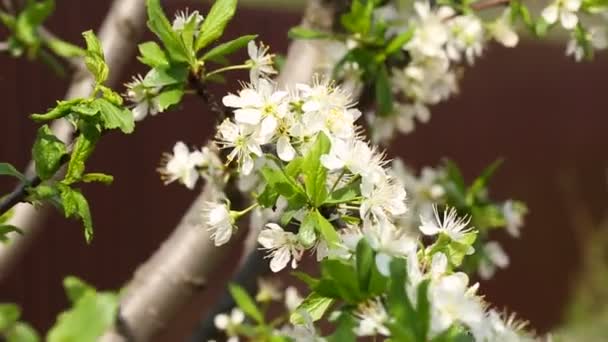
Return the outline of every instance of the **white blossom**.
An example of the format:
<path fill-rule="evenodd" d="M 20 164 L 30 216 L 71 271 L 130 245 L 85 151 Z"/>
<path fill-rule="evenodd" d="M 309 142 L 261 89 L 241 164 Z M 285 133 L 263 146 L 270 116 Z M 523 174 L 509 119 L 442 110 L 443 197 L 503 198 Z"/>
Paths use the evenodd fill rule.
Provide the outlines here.
<path fill-rule="evenodd" d="M 550 5 L 543 9 L 541 15 L 545 21 L 549 24 L 554 24 L 559 20 L 561 24 L 565 29 L 570 30 L 574 29 L 578 22 L 577 13 L 581 6 L 582 2 L 581 0 L 554 0 Z"/>
<path fill-rule="evenodd" d="M 498 243 L 494 241 L 490 241 L 484 245 L 483 250 L 485 258 L 481 260 L 478 271 L 479 275 L 482 279 L 490 279 L 494 274 L 496 270 L 496 267 L 501 268 L 506 268 L 509 264 L 509 257 Z"/>
<path fill-rule="evenodd" d="M 247 48 L 248 54 L 250 59 L 247 62 L 250 67 L 250 80 L 256 84 L 261 78 L 266 78 L 272 75 L 277 73 L 273 66 L 274 62 L 273 61 L 274 55 L 268 53 L 269 48 L 262 43 L 261 42 L 259 48 L 254 41 L 249 41 Z"/>
<path fill-rule="evenodd" d="M 458 217 L 458 214 L 455 208 L 450 208 L 446 207 L 443 213 L 443 218 L 440 218 L 436 205 L 433 208 L 433 218 L 429 218 L 421 216 L 420 219 L 421 220 L 420 231 L 425 235 L 431 235 L 444 234 L 448 236 L 454 241 L 458 241 L 462 239 L 466 233 L 472 230 L 472 228 L 467 228 L 470 218 L 464 217 Z"/>
<path fill-rule="evenodd" d="M 464 55 L 469 65 L 473 64 L 476 57 L 480 56 L 482 52 L 484 40 L 484 33 L 481 20 L 477 16 L 471 15 L 462 15 L 454 18 L 449 21 L 450 35 L 446 45 L 446 51 L 449 58 L 457 62 L 461 62 L 461 55 Z"/>
<path fill-rule="evenodd" d="M 584 38 L 592 48 L 597 49 L 605 49 L 608 45 L 607 35 L 607 31 L 605 27 L 595 26 L 586 31 Z M 582 60 L 586 56 L 585 48 L 576 37 L 576 34 L 573 33 L 572 36 L 567 45 L 566 51 L 566 55 L 571 56 L 578 62 Z"/>
<path fill-rule="evenodd" d="M 506 9 L 500 17 L 498 17 L 495 21 L 488 24 L 488 30 L 491 36 L 497 41 L 506 47 L 514 47 L 519 43 L 519 38 L 513 27 L 511 20 L 511 13 L 510 9 Z"/>
<path fill-rule="evenodd" d="M 417 240 L 402 230 L 396 227 L 390 222 L 382 221 L 374 225 L 364 225 L 362 230 L 363 234 L 369 243 L 371 248 L 377 252 L 375 258 L 376 267 L 380 273 L 386 276 L 390 275 L 389 265 L 393 257 L 397 257 L 404 258 L 412 252 L 415 252 L 417 248 Z"/>
<path fill-rule="evenodd" d="M 329 153 L 321 156 L 321 162 L 323 166 L 330 170 L 337 170 L 346 168 L 355 175 L 359 175 L 373 183 L 378 182 L 381 178 L 385 177 L 385 173 L 382 167 L 383 163 L 383 156 L 377 153 L 365 142 L 357 139 L 350 139 L 346 141 L 337 138 L 332 140 Z"/>
<path fill-rule="evenodd" d="M 288 310 L 290 313 L 295 311 L 302 302 L 304 300 L 300 295 L 298 291 L 295 287 L 291 286 L 290 286 L 285 289 L 285 293 L 284 297 L 285 301 L 285 306 Z"/>
<path fill-rule="evenodd" d="M 390 336 L 390 332 L 385 324 L 389 322 L 389 316 L 380 299 L 372 299 L 360 304 L 354 314 L 359 320 L 357 327 L 355 329 L 356 336 L 373 336 L 377 334 L 386 336 Z"/>
<path fill-rule="evenodd" d="M 219 314 L 214 317 L 214 324 L 216 328 L 222 331 L 225 331 L 228 336 L 227 342 L 238 342 L 239 340 L 236 330 L 245 320 L 244 312 L 237 308 L 234 308 L 229 315 L 225 313 Z"/>
<path fill-rule="evenodd" d="M 250 126 L 244 125 L 238 125 L 234 123 L 229 119 L 225 119 L 218 128 L 218 132 L 217 136 L 219 145 L 223 148 L 233 148 L 227 158 L 229 162 L 236 158 L 244 175 L 250 174 L 254 166 L 254 161 L 251 155 L 262 156 L 262 152 L 259 140 L 254 134 L 254 132 Z"/>
<path fill-rule="evenodd" d="M 263 248 L 269 251 L 268 257 L 271 257 L 270 267 L 273 272 L 278 272 L 285 268 L 291 259 L 291 267 L 295 269 L 302 256 L 304 249 L 299 242 L 297 236 L 293 233 L 284 231 L 280 226 L 274 223 L 268 223 L 260 233 L 258 239 Z"/>
<path fill-rule="evenodd" d="M 144 84 L 144 80 L 140 74 L 133 77 L 131 82 L 125 84 L 127 90 L 125 94 L 128 100 L 134 104 L 132 111 L 135 121 L 141 121 L 149 114 L 154 115 L 158 114 L 162 109 L 157 96 L 162 88 L 163 87 L 149 87 Z"/>
<path fill-rule="evenodd" d="M 188 188 L 193 189 L 199 177 L 199 173 L 196 167 L 201 167 L 205 162 L 205 155 L 199 151 L 195 151 L 191 152 L 183 142 L 177 142 L 173 149 L 173 154 L 165 154 L 163 162 L 165 164 L 158 169 L 166 185 L 177 180 Z"/>
<path fill-rule="evenodd" d="M 210 202 L 205 202 L 202 209 L 203 221 L 209 232 L 212 232 L 211 237 L 213 239 L 216 246 L 223 245 L 229 241 L 235 228 L 234 220 L 227 205 L 222 203 Z"/>
<path fill-rule="evenodd" d="M 406 193 L 404 188 L 400 182 L 394 178 L 390 177 L 375 183 L 369 182 L 364 180 L 361 185 L 361 193 L 363 200 L 360 206 L 360 217 L 365 221 L 371 220 L 376 222 L 381 221 L 390 221 L 394 218 L 406 213 L 407 207 L 405 202 L 406 198 Z"/>
<path fill-rule="evenodd" d="M 193 32 L 195 36 L 198 34 L 199 28 L 205 18 L 197 11 L 194 11 L 191 13 L 188 12 L 188 8 L 184 11 L 177 12 L 173 21 L 172 26 L 173 30 L 177 31 L 181 31 L 185 29 L 188 24 L 193 24 Z"/>
<path fill-rule="evenodd" d="M 474 294 L 476 287 L 468 288 L 468 277 L 463 273 L 455 273 L 453 274 L 441 277 L 431 282 L 428 295 L 432 306 L 431 311 L 431 335 L 434 336 L 440 333 L 456 322 L 461 322 L 469 326 L 478 325 L 484 317 L 484 310 L 480 300 Z"/>
<path fill-rule="evenodd" d="M 428 57 L 436 57 L 445 55 L 444 45 L 448 40 L 449 36 L 449 32 L 444 20 L 450 17 L 454 14 L 454 10 L 450 7 L 444 6 L 439 7 L 436 11 L 432 11 L 429 1 L 415 1 L 414 6 L 417 15 L 416 19 L 416 29 L 412 38 L 404 47 L 406 50 L 421 54 Z"/>
<path fill-rule="evenodd" d="M 502 208 L 502 212 L 506 222 L 506 229 L 509 234 L 514 237 L 519 237 L 521 233 L 520 234 L 520 230 L 524 223 L 523 218 L 523 214 L 525 213 L 525 209 L 519 208 L 515 202 L 508 200 L 503 204 Z"/>

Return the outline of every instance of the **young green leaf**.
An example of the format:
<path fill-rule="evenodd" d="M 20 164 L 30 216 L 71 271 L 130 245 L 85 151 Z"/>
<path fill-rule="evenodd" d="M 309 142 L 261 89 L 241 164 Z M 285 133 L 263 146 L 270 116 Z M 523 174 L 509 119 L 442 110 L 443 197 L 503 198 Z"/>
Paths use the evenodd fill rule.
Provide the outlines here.
<path fill-rule="evenodd" d="M 67 42 L 60 39 L 53 38 L 51 39 L 47 39 L 43 41 L 44 45 L 50 49 L 54 53 L 59 56 L 67 58 L 81 57 L 85 55 L 86 51 L 80 47 Z"/>
<path fill-rule="evenodd" d="M 370 29 L 372 24 L 372 18 L 374 7 L 374 1 L 358 0 L 353 0 L 351 4 L 350 12 L 344 14 L 340 17 L 340 21 L 344 28 L 353 33 L 358 33 L 364 36 L 366 36 Z"/>
<path fill-rule="evenodd" d="M 8 163 L 3 162 L 1 163 L 0 164 L 0 175 L 2 175 L 11 176 L 16 178 L 23 182 L 27 182 L 27 178 L 12 165 Z"/>
<path fill-rule="evenodd" d="M 204 21 L 203 22 L 195 44 L 195 51 L 197 52 L 208 45 L 212 42 L 221 37 L 228 22 L 231 20 L 235 13 L 237 4 L 237 0 L 216 0 L 213 5 Z"/>
<path fill-rule="evenodd" d="M 100 135 L 100 131 L 95 125 L 89 124 L 83 124 L 80 129 L 81 133 L 76 139 L 74 143 L 66 175 L 63 181 L 66 184 L 70 184 L 80 180 L 84 173 L 85 167 L 85 163 L 94 150 Z"/>
<path fill-rule="evenodd" d="M 328 137 L 324 133 L 321 132 L 317 135 L 317 139 L 303 159 L 301 168 L 304 175 L 304 182 L 307 196 L 311 202 L 315 207 L 319 207 L 324 202 L 327 197 L 327 188 L 326 183 L 327 173 L 327 169 L 321 165 L 320 159 L 322 155 L 327 154 L 329 151 L 331 144 Z"/>
<path fill-rule="evenodd" d="M 163 43 L 169 54 L 172 59 L 178 62 L 188 62 L 188 57 L 181 42 L 164 13 L 160 4 L 160 0 L 146 0 L 148 19 L 148 26 L 152 32 L 156 34 Z"/>
<path fill-rule="evenodd" d="M 304 218 L 300 227 L 297 235 L 300 242 L 304 247 L 308 248 L 313 246 L 316 239 L 315 229 L 316 221 L 316 213 L 312 212 L 308 212 L 308 214 Z"/>
<path fill-rule="evenodd" d="M 253 319 L 258 323 L 263 324 L 264 320 L 263 316 L 261 312 L 258 308 L 253 300 L 242 287 L 234 284 L 229 284 L 229 289 L 232 296 L 239 307 L 243 312 Z"/>
<path fill-rule="evenodd" d="M 385 50 L 386 55 L 390 55 L 401 50 L 406 43 L 410 41 L 414 34 L 415 28 L 412 26 L 404 32 L 394 37 L 389 43 Z"/>
<path fill-rule="evenodd" d="M 76 341 L 97 341 L 107 328 L 109 328 L 115 321 L 118 309 L 118 297 L 115 293 L 107 292 L 103 292 L 99 293 L 93 290 L 89 290 L 80 296 L 70 309 L 64 312 L 59 315 L 55 324 L 50 330 L 46 337 L 46 341 L 53 342 Z"/>
<path fill-rule="evenodd" d="M 27 4 L 23 10 L 18 16 L 16 20 L 15 33 L 18 39 L 28 45 L 38 45 L 40 41 L 39 40 L 38 28 L 51 13 L 54 9 L 54 0 L 45 0 L 43 1 L 28 1 Z"/>
<path fill-rule="evenodd" d="M 288 33 L 288 37 L 292 39 L 328 39 L 332 37 L 330 33 L 312 29 L 300 26 L 290 28 Z"/>
<path fill-rule="evenodd" d="M 390 115 L 393 111 L 393 98 L 388 72 L 384 64 L 379 70 L 376 75 L 375 88 L 375 92 L 376 98 L 378 105 L 378 115 L 383 116 Z"/>
<path fill-rule="evenodd" d="M 297 183 L 295 179 L 288 175 L 280 169 L 274 167 L 264 166 L 261 171 L 263 177 L 267 183 L 263 194 L 258 199 L 262 205 L 270 207 L 275 204 L 272 200 L 276 201 L 279 194 L 285 197 L 291 207 L 296 207 L 304 205 L 306 202 L 306 195 L 300 184 Z"/>
<path fill-rule="evenodd" d="M 62 164 L 62 157 L 67 154 L 67 149 L 64 143 L 56 137 L 48 126 L 49 125 L 43 125 L 38 130 L 37 136 L 32 149 L 32 153 L 35 164 L 36 174 L 43 180 L 51 179 Z"/>
<path fill-rule="evenodd" d="M 97 182 L 102 183 L 106 185 L 110 185 L 113 182 L 114 178 L 113 176 L 101 173 L 88 173 L 83 175 L 82 180 L 83 182 L 88 183 Z"/>
<path fill-rule="evenodd" d="M 162 112 L 168 108 L 179 103 L 184 95 L 184 92 L 180 84 L 176 87 L 174 87 L 165 90 L 159 94 L 155 98 L 157 102 L 159 111 Z"/>
<path fill-rule="evenodd" d="M 231 54 L 247 45 L 251 41 L 257 37 L 257 35 L 245 35 L 225 43 L 216 46 L 203 55 L 202 60 L 216 60 L 217 58 L 225 56 Z"/>
<path fill-rule="evenodd" d="M 356 341 L 357 337 L 355 334 L 356 323 L 352 315 L 346 313 L 342 313 L 337 321 L 336 328 L 333 333 L 329 336 L 325 338 L 327 342 L 335 342 L 352 341 Z"/>
<path fill-rule="evenodd" d="M 21 322 L 16 322 L 11 328 L 11 329 L 6 332 L 5 337 L 7 342 L 36 342 L 40 341 L 40 338 L 35 330 L 28 324 Z"/>
<path fill-rule="evenodd" d="M 128 134 L 133 132 L 135 126 L 133 114 L 130 110 L 115 105 L 103 98 L 97 98 L 90 104 L 94 107 L 97 108 L 100 114 L 104 128 L 109 129 L 119 128 L 124 133 Z"/>
<path fill-rule="evenodd" d="M 182 83 L 186 82 L 188 70 L 184 66 L 180 65 L 178 66 L 173 66 L 167 69 L 159 68 L 155 68 L 150 70 L 146 75 L 144 79 L 143 84 L 148 87 L 162 87 Z"/>
<path fill-rule="evenodd" d="M 314 210 L 316 222 L 316 226 L 318 230 L 323 237 L 330 245 L 339 243 L 340 238 L 333 225 L 317 210 Z"/>
<path fill-rule="evenodd" d="M 304 324 L 306 320 L 304 316 L 304 313 L 308 315 L 312 320 L 313 322 L 318 320 L 322 318 L 325 313 L 330 307 L 334 301 L 333 299 L 321 296 L 314 292 L 313 292 L 308 296 L 306 297 L 298 307 L 295 312 L 290 315 L 290 322 L 296 325 L 300 324 Z"/>
<path fill-rule="evenodd" d="M 18 320 L 21 315 L 21 310 L 17 305 L 13 304 L 0 304 L 0 331 L 4 331 L 12 325 Z"/>
<path fill-rule="evenodd" d="M 372 269 L 375 268 L 374 257 L 374 252 L 365 238 L 361 238 L 356 247 L 356 265 L 357 273 L 359 284 L 359 288 L 364 292 L 368 292 L 370 285 L 371 278 L 372 274 Z"/>
<path fill-rule="evenodd" d="M 72 276 L 67 276 L 63 281 L 64 289 L 68 298 L 73 305 L 77 303 L 79 299 L 80 299 L 88 292 L 93 292 L 97 291 L 93 287 L 82 280 L 76 277 Z"/>
<path fill-rule="evenodd" d="M 95 78 L 97 84 L 102 84 L 107 79 L 109 72 L 108 66 L 105 62 L 105 60 L 102 48 L 101 43 L 93 31 L 90 30 L 83 33 L 87 46 L 85 58 L 85 64 L 90 72 Z"/>
<path fill-rule="evenodd" d="M 417 298 L 416 305 L 417 317 L 416 321 L 417 325 L 417 334 L 420 341 L 426 341 L 428 336 L 430 326 L 431 318 L 431 307 L 428 296 L 428 291 L 430 280 L 426 279 L 421 282 L 418 286 L 417 291 Z"/>
<path fill-rule="evenodd" d="M 345 203 L 351 201 L 360 195 L 360 181 L 355 181 L 348 185 L 336 190 L 331 193 L 325 201 L 324 204 L 334 204 Z"/>
<path fill-rule="evenodd" d="M 143 63 L 153 68 L 165 68 L 169 67 L 169 62 L 167 57 L 164 52 L 159 45 L 155 42 L 150 41 L 150 42 L 143 43 L 138 46 L 141 56 L 137 58 Z"/>
<path fill-rule="evenodd" d="M 31 117 L 35 122 L 40 122 L 49 121 L 61 118 L 71 113 L 72 111 L 72 107 L 81 103 L 86 100 L 80 98 L 73 99 L 64 101 L 57 101 L 57 105 L 46 113 L 42 114 L 32 114 Z"/>
<path fill-rule="evenodd" d="M 61 200 L 64 212 L 66 218 L 77 217 L 83 221 L 85 238 L 88 243 L 93 239 L 93 231 L 92 220 L 89 206 L 87 200 L 78 189 L 73 189 L 66 185 L 62 185 L 60 188 L 60 192 Z"/>

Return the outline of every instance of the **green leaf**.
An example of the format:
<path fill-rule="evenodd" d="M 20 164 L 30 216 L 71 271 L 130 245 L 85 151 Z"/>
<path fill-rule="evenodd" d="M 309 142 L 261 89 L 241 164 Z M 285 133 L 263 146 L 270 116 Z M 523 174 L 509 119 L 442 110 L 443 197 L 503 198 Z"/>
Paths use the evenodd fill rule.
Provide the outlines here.
<path fill-rule="evenodd" d="M 107 79 L 109 72 L 108 66 L 105 62 L 104 56 L 102 48 L 101 43 L 97 37 L 92 30 L 90 30 L 83 33 L 87 46 L 85 58 L 85 64 L 90 72 L 95 78 L 97 84 L 102 84 Z"/>
<path fill-rule="evenodd" d="M 416 314 L 403 285 L 407 283 L 407 277 L 405 261 L 399 258 L 393 258 L 390 264 L 390 274 L 391 274 L 387 297 L 388 311 L 395 321 L 388 326 L 395 340 L 404 341 L 423 341 L 415 337 Z"/>
<path fill-rule="evenodd" d="M 130 110 L 115 105 L 103 98 L 97 98 L 90 104 L 99 110 L 104 128 L 109 129 L 119 128 L 124 133 L 128 134 L 133 132 L 135 126 L 133 114 Z"/>
<path fill-rule="evenodd" d="M 137 58 L 143 63 L 153 68 L 159 67 L 162 68 L 169 68 L 169 62 L 167 57 L 164 52 L 159 45 L 155 42 L 150 41 L 150 42 L 143 43 L 138 46 L 141 56 Z"/>
<path fill-rule="evenodd" d="M 240 49 L 244 47 L 251 41 L 257 37 L 257 35 L 245 35 L 225 43 L 216 46 L 203 55 L 202 60 L 216 60 L 221 57 L 231 54 Z"/>
<path fill-rule="evenodd" d="M 329 138 L 321 131 L 317 136 L 315 143 L 313 144 L 302 162 L 301 168 L 304 175 L 304 182 L 307 196 L 311 202 L 315 207 L 319 207 L 324 202 L 327 197 L 327 188 L 326 184 L 327 172 L 326 168 L 322 166 L 320 160 L 321 156 L 328 153 L 331 145 Z"/>
<path fill-rule="evenodd" d="M 86 55 L 86 51 L 80 47 L 67 42 L 60 39 L 49 39 L 42 41 L 51 51 L 57 55 L 63 57 L 68 58 L 81 57 Z"/>
<path fill-rule="evenodd" d="M 346 313 L 342 313 L 339 318 L 334 331 L 331 335 L 325 338 L 329 342 L 357 341 L 357 338 L 355 331 L 356 323 L 352 315 Z"/>
<path fill-rule="evenodd" d="M 353 266 L 337 259 L 326 259 L 321 262 L 321 270 L 322 278 L 318 285 L 314 288 L 316 292 L 325 297 L 332 297 L 341 299 L 351 304 L 357 304 L 366 297 L 361 293 L 356 270 Z"/>
<path fill-rule="evenodd" d="M 300 207 L 306 203 L 306 196 L 304 191 L 300 185 L 295 180 L 280 169 L 274 167 L 264 166 L 261 171 L 263 177 L 267 184 L 265 189 L 258 199 L 261 205 L 268 207 L 273 207 L 279 194 L 285 197 L 291 207 Z"/>
<path fill-rule="evenodd" d="M 384 64 L 380 69 L 376 76 L 375 87 L 375 92 L 376 100 L 378 104 L 378 115 L 383 116 L 390 115 L 393 111 L 393 96 L 389 79 L 388 72 Z"/>
<path fill-rule="evenodd" d="M 292 39 L 328 39 L 333 37 L 330 33 L 313 29 L 308 28 L 300 26 L 290 28 L 288 33 L 288 37 Z"/>
<path fill-rule="evenodd" d="M 78 189 L 73 189 L 66 185 L 60 185 L 60 192 L 61 200 L 64 212 L 66 218 L 77 217 L 83 220 L 85 239 L 89 244 L 93 237 L 93 228 L 90 210 L 87 200 Z"/>
<path fill-rule="evenodd" d="M 7 236 L 10 233 L 16 233 L 22 235 L 23 235 L 23 231 L 15 226 L 11 225 L 0 224 L 0 242 L 6 243 L 9 240 Z"/>
<path fill-rule="evenodd" d="M 172 59 L 179 62 L 188 62 L 189 58 L 185 51 L 181 41 L 173 29 L 172 26 L 165 15 L 160 4 L 160 0 L 147 0 L 146 3 L 147 6 L 148 20 L 147 24 L 151 31 L 156 34 L 163 43 L 169 54 Z"/>
<path fill-rule="evenodd" d="M 74 143 L 66 175 L 63 181 L 66 184 L 70 184 L 81 180 L 84 173 L 86 162 L 94 150 L 101 133 L 98 128 L 91 124 L 83 124 L 80 129 L 81 133 L 76 139 Z"/>
<path fill-rule="evenodd" d="M 253 319 L 258 323 L 263 324 L 264 320 L 261 312 L 258 308 L 253 300 L 247 293 L 243 288 L 235 284 L 229 284 L 229 289 L 232 296 L 239 307 L 246 314 Z"/>
<path fill-rule="evenodd" d="M 3 331 L 7 329 L 12 325 L 17 322 L 21 314 L 21 310 L 17 305 L 13 304 L 0 304 L 0 331 Z"/>
<path fill-rule="evenodd" d="M 478 198 L 486 193 L 486 188 L 490 179 L 503 162 L 503 160 L 499 159 L 494 162 L 483 170 L 480 176 L 477 177 L 467 191 L 466 198 L 466 203 L 470 206 L 474 205 L 474 204 Z"/>
<path fill-rule="evenodd" d="M 36 172 L 40 179 L 45 180 L 52 178 L 61 166 L 63 156 L 67 154 L 67 149 L 64 143 L 56 137 L 48 126 L 49 125 L 43 125 L 38 130 L 37 136 L 32 149 L 33 160 L 34 158 Z"/>
<path fill-rule="evenodd" d="M 168 108 L 179 103 L 184 95 L 184 90 L 179 86 L 178 88 L 172 87 L 174 88 L 165 90 L 156 96 L 155 99 L 157 102 L 159 111 L 162 112 Z"/>
<path fill-rule="evenodd" d="M 70 309 L 64 312 L 59 315 L 55 324 L 50 330 L 45 341 L 52 342 L 81 341 L 97 341 L 100 336 L 114 323 L 118 310 L 118 297 L 115 293 L 106 292 L 98 293 L 93 290 L 89 290 L 80 296 Z"/>
<path fill-rule="evenodd" d="M 72 112 L 72 107 L 85 101 L 84 99 L 80 98 L 64 101 L 57 101 L 57 105 L 44 114 L 32 114 L 31 117 L 34 121 L 39 122 L 48 121 L 58 119 L 64 117 Z"/>
<path fill-rule="evenodd" d="M 38 28 L 51 13 L 54 9 L 54 0 L 46 0 L 44 1 L 28 1 L 26 6 L 18 16 L 16 20 L 15 33 L 18 39 L 25 43 L 27 45 L 39 45 L 39 39 Z"/>
<path fill-rule="evenodd" d="M 313 322 L 318 320 L 322 318 L 325 313 L 330 307 L 334 300 L 331 298 L 323 297 L 314 292 L 305 298 L 295 311 L 290 316 L 290 322 L 295 325 L 305 324 L 306 320 L 303 314 L 304 311 L 309 315 Z"/>
<path fill-rule="evenodd" d="M 356 247 L 356 265 L 357 273 L 359 284 L 359 288 L 364 292 L 368 292 L 370 284 L 372 273 L 373 268 L 375 268 L 374 257 L 374 253 L 372 249 L 365 238 L 362 238 L 358 243 Z"/>
<path fill-rule="evenodd" d="M 429 333 L 431 318 L 431 306 L 428 297 L 428 288 L 430 283 L 430 279 L 425 279 L 418 285 L 417 292 L 417 298 L 416 305 L 417 317 L 416 321 L 417 325 L 417 333 L 420 341 L 426 341 Z"/>
<path fill-rule="evenodd" d="M 312 288 L 316 287 L 319 283 L 319 279 L 311 277 L 311 276 L 303 272 L 297 271 L 293 271 L 295 272 L 291 272 L 291 275 L 303 282 L 310 288 Z"/>
<path fill-rule="evenodd" d="M 187 77 L 188 70 L 184 66 L 180 65 L 178 66 L 173 66 L 167 69 L 159 68 L 155 68 L 150 70 L 146 75 L 144 79 L 143 84 L 147 87 L 162 87 L 177 84 L 182 84 L 186 81 Z"/>
<path fill-rule="evenodd" d="M 225 27 L 235 14 L 237 4 L 237 0 L 216 0 L 213 5 L 204 21 L 203 22 L 195 44 L 195 51 L 197 52 L 219 38 L 223 34 Z"/>
<path fill-rule="evenodd" d="M 405 31 L 398 35 L 393 38 L 389 43 L 384 52 L 388 55 L 390 55 L 401 50 L 404 45 L 410 41 L 414 34 L 415 28 L 412 26 Z"/>
<path fill-rule="evenodd" d="M 316 222 L 316 213 L 311 211 L 307 213 L 302 222 L 298 231 L 297 237 L 299 241 L 304 247 L 309 248 L 313 246 L 316 240 L 315 228 Z"/>
<path fill-rule="evenodd" d="M 27 182 L 27 178 L 12 165 L 8 163 L 4 162 L 0 163 L 0 175 L 2 175 L 11 176 L 17 178 L 21 181 L 23 182 Z"/>
<path fill-rule="evenodd" d="M 97 182 L 102 183 L 107 185 L 111 184 L 114 180 L 113 176 L 101 173 L 88 173 L 83 175 L 82 180 L 83 182 L 88 183 Z"/>
<path fill-rule="evenodd" d="M 371 28 L 374 5 L 373 1 L 357 0 L 353 0 L 351 4 L 350 12 L 342 15 L 340 21 L 344 28 L 353 33 L 359 33 L 365 37 Z"/>
<path fill-rule="evenodd" d="M 329 196 L 325 201 L 324 204 L 333 204 L 346 203 L 351 201 L 360 195 L 360 181 L 356 181 L 332 192 Z"/>
<path fill-rule="evenodd" d="M 97 291 L 93 287 L 82 280 L 76 277 L 72 276 L 68 276 L 63 280 L 63 284 L 66 294 L 72 305 L 76 304 L 87 292 L 93 292 Z"/>
<path fill-rule="evenodd" d="M 40 338 L 35 330 L 29 325 L 25 323 L 21 322 L 17 322 L 6 334 L 6 342 L 36 342 L 40 341 Z"/>
<path fill-rule="evenodd" d="M 333 245 L 340 243 L 340 238 L 333 225 L 317 210 L 314 211 L 316 218 L 316 227 L 320 233 L 327 242 L 328 244 Z"/>

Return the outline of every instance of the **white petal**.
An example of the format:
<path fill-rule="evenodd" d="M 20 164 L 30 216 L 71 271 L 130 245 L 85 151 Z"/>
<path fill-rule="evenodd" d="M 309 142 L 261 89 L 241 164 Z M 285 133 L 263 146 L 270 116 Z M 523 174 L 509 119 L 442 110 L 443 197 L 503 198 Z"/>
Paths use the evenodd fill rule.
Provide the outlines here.
<path fill-rule="evenodd" d="M 250 124 L 252 125 L 256 125 L 260 122 L 262 115 L 261 111 L 257 109 L 251 108 L 245 108 L 234 111 L 235 116 L 235 120 L 240 123 Z"/>
<path fill-rule="evenodd" d="M 244 106 L 244 104 L 240 97 L 233 94 L 230 94 L 223 97 L 222 102 L 224 105 L 228 107 L 239 108 Z"/>
<path fill-rule="evenodd" d="M 147 115 L 149 106 L 147 101 L 145 101 L 138 103 L 132 110 L 133 115 L 135 121 L 140 121 L 144 119 Z"/>
<path fill-rule="evenodd" d="M 244 175 L 249 175 L 253 169 L 254 165 L 254 162 L 250 155 L 246 155 L 243 157 L 242 166 L 242 171 Z"/>
<path fill-rule="evenodd" d="M 382 275 L 386 276 L 390 276 L 390 263 L 392 259 L 393 258 L 389 255 L 381 252 L 376 255 L 375 261 L 376 265 L 376 266 L 378 270 Z"/>
<path fill-rule="evenodd" d="M 230 240 L 232 234 L 232 230 L 233 230 L 231 225 L 224 225 L 217 227 L 217 228 L 214 233 L 214 240 L 215 246 L 220 246 L 226 243 Z"/>
<path fill-rule="evenodd" d="M 322 165 L 326 168 L 330 170 L 334 170 L 343 168 L 345 164 L 344 163 L 343 161 L 339 159 L 334 155 L 328 154 L 326 154 L 321 156 L 320 160 Z"/>
<path fill-rule="evenodd" d="M 245 317 L 244 312 L 237 308 L 234 308 L 231 312 L 231 316 L 230 318 L 232 323 L 237 325 L 242 323 L 243 322 L 244 322 Z"/>
<path fill-rule="evenodd" d="M 284 161 L 291 161 L 294 157 L 296 152 L 295 150 L 290 143 L 289 138 L 285 136 L 280 136 L 277 142 L 277 152 L 280 159 Z"/>
<path fill-rule="evenodd" d="M 278 125 L 278 123 L 275 117 L 271 115 L 269 115 L 263 119 L 261 125 L 260 134 L 263 136 L 272 136 L 274 133 Z"/>
<path fill-rule="evenodd" d="M 291 254 L 288 247 L 281 247 L 273 253 L 273 257 L 270 263 L 270 269 L 274 272 L 276 273 L 280 271 L 285 268 L 289 261 L 291 257 Z"/>
<path fill-rule="evenodd" d="M 430 235 L 430 236 L 438 234 L 440 232 L 440 228 L 433 222 L 422 217 L 420 217 L 421 223 L 419 227 L 420 231 L 425 235 Z"/>
<path fill-rule="evenodd" d="M 249 42 L 247 48 L 248 54 L 249 56 L 252 60 L 257 59 L 258 55 L 258 49 L 256 44 L 253 40 Z"/>
<path fill-rule="evenodd" d="M 556 4 L 552 4 L 544 9 L 541 14 L 543 18 L 547 23 L 552 24 L 556 22 L 558 18 L 559 12 L 559 10 Z"/>
<path fill-rule="evenodd" d="M 229 323 L 229 319 L 228 315 L 224 314 L 219 314 L 214 317 L 214 323 L 217 329 L 224 330 L 227 328 Z"/>
<path fill-rule="evenodd" d="M 569 30 L 574 29 L 578 22 L 578 18 L 576 14 L 572 12 L 566 11 L 561 11 L 560 19 L 563 27 Z"/>

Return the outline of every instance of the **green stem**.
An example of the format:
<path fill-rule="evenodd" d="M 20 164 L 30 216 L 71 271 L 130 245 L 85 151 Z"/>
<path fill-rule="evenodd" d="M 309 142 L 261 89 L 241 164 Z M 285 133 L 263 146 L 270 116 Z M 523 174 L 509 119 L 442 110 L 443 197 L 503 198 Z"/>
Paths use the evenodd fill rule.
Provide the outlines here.
<path fill-rule="evenodd" d="M 342 179 L 346 172 L 346 170 L 347 169 L 343 168 L 339 176 L 335 182 L 334 183 L 329 193 L 333 193 L 335 189 L 339 183 Z"/>
<path fill-rule="evenodd" d="M 242 65 L 237 65 L 229 66 L 217 69 L 210 72 L 205 75 L 205 78 L 224 72 L 234 70 L 246 69 L 250 69 L 251 67 L 250 65 L 244 64 L 240 64 Z"/>

